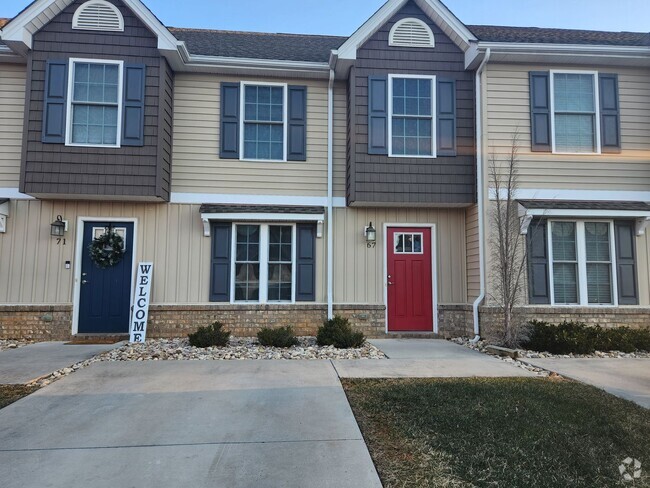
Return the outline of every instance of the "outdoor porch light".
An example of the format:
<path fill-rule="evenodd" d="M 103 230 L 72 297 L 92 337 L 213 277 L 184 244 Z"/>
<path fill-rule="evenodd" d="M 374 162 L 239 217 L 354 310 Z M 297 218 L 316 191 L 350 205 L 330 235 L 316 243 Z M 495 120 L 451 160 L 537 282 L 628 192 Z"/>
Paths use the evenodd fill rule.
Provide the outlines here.
<path fill-rule="evenodd" d="M 365 233 L 366 241 L 369 243 L 374 243 L 376 240 L 376 230 L 373 226 L 371 221 L 368 226 L 365 229 Z"/>
<path fill-rule="evenodd" d="M 51 236 L 58 237 L 62 237 L 67 229 L 67 226 L 61 215 L 58 215 L 55 221 L 51 223 Z"/>

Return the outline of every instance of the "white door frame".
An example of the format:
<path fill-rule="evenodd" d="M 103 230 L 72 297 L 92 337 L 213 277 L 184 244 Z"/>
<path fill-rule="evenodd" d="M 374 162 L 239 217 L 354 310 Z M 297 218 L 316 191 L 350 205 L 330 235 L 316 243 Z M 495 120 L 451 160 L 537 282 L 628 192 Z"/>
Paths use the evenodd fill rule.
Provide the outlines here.
<path fill-rule="evenodd" d="M 387 282 L 388 270 L 387 258 L 388 259 L 389 244 L 387 236 L 388 234 L 388 228 L 398 227 L 431 228 L 431 252 L 432 274 L 432 297 L 433 317 L 432 332 L 438 334 L 438 318 L 437 314 L 438 310 L 437 269 L 437 229 L 436 224 L 408 223 L 383 223 L 383 230 L 384 249 L 383 258 L 384 303 L 385 307 L 385 332 L 389 334 L 388 325 L 389 316 L 388 309 L 388 286 Z"/>
<path fill-rule="evenodd" d="M 83 248 L 83 240 L 86 222 L 116 222 L 133 223 L 133 230 L 130 244 L 132 251 L 132 266 L 130 300 L 130 310 L 132 309 L 133 303 L 135 279 L 135 274 L 137 270 L 137 263 L 136 254 L 137 250 L 138 218 L 106 217 L 84 217 L 77 217 L 74 265 L 73 300 L 72 317 L 72 335 L 77 335 L 79 322 L 80 296 L 81 275 Z"/>

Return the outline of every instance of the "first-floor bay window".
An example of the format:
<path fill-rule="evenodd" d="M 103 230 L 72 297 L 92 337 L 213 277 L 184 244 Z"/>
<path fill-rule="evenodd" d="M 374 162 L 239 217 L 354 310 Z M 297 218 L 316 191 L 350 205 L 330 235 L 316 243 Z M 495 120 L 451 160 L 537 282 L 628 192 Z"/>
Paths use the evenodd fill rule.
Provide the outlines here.
<path fill-rule="evenodd" d="M 616 278 L 613 263 L 613 221 L 551 221 L 549 236 L 550 261 L 551 269 L 550 276 L 552 285 L 551 290 L 552 304 L 604 305 L 616 303 L 615 284 Z"/>
<path fill-rule="evenodd" d="M 234 260 L 233 289 L 234 287 L 234 302 L 292 302 L 294 298 L 295 225 L 290 224 L 234 224 L 233 240 Z"/>

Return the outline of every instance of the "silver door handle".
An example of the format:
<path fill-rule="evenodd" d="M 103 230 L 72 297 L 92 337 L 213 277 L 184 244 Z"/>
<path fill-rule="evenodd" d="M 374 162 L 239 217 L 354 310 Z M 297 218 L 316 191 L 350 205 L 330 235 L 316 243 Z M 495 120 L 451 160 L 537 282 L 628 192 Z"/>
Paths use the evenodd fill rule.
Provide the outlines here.
<path fill-rule="evenodd" d="M 82 280 L 81 283 L 84 284 L 88 283 L 88 281 L 86 280 Z"/>

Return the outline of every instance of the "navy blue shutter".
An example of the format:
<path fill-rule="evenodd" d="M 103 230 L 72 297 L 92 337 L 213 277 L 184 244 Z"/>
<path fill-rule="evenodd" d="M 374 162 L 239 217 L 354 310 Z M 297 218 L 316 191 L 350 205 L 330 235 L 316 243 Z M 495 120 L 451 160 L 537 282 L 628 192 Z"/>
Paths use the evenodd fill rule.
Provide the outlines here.
<path fill-rule="evenodd" d="M 551 152 L 552 148 L 551 143 L 551 118 L 550 87 L 550 79 L 549 72 L 530 72 L 530 99 L 531 121 L 531 147 L 532 151 L 543 152 Z"/>
<path fill-rule="evenodd" d="M 370 76 L 368 79 L 368 154 L 388 155 L 388 150 L 388 81 L 386 76 Z"/>
<path fill-rule="evenodd" d="M 211 224 L 211 234 L 212 238 L 211 259 L 210 294 L 210 301 L 215 302 L 230 302 L 231 247 L 232 223 L 219 222 Z"/>
<path fill-rule="evenodd" d="M 288 144 L 287 159 L 291 161 L 306 161 L 306 151 L 307 99 L 307 86 L 288 86 Z"/>
<path fill-rule="evenodd" d="M 231 83 L 221 82 L 221 135 L 220 158 L 225 159 L 239 159 L 239 137 L 240 97 L 240 83 Z"/>
<path fill-rule="evenodd" d="M 527 235 L 528 279 L 529 304 L 550 304 L 549 272 L 547 230 L 547 225 L 545 221 L 534 220 L 530 223 Z"/>
<path fill-rule="evenodd" d="M 144 128 L 145 94 L 146 66 L 142 64 L 125 64 L 124 69 L 123 104 L 123 112 L 122 116 L 123 122 L 121 142 L 122 146 L 144 146 Z"/>
<path fill-rule="evenodd" d="M 634 221 L 615 221 L 615 238 L 618 292 L 618 301 L 620 305 L 637 305 L 639 301 L 638 296 L 635 243 L 635 225 Z"/>
<path fill-rule="evenodd" d="M 297 224 L 296 273 L 297 281 L 296 284 L 296 301 L 315 301 L 315 250 L 316 224 Z"/>
<path fill-rule="evenodd" d="M 620 131 L 619 96 L 618 91 L 618 76 L 615 74 L 599 74 L 599 80 L 600 102 L 601 148 L 603 153 L 615 153 L 620 152 L 621 148 Z"/>
<path fill-rule="evenodd" d="M 437 86 L 437 156 L 456 156 L 456 95 L 455 80 L 438 79 Z"/>
<path fill-rule="evenodd" d="M 68 86 L 67 82 L 68 72 L 68 65 L 67 61 L 54 60 L 48 60 L 46 64 L 43 119 L 42 138 L 42 143 L 56 143 L 61 144 L 65 143 L 67 100 L 67 94 Z"/>

